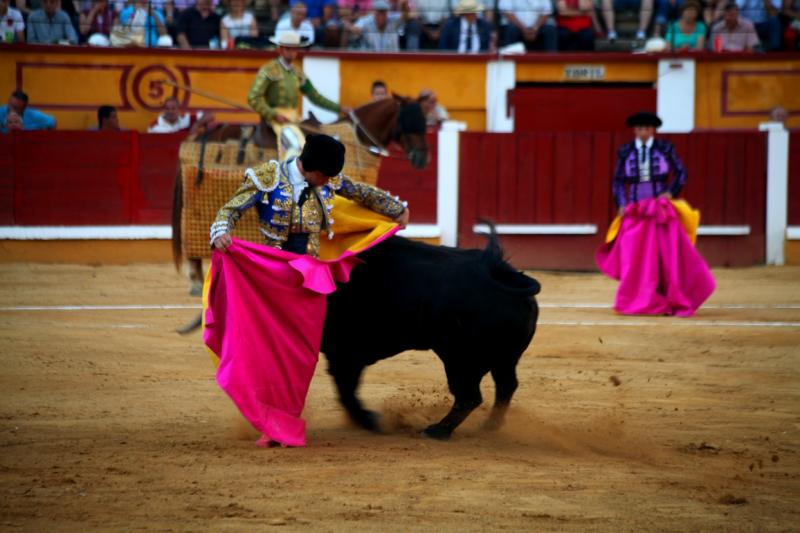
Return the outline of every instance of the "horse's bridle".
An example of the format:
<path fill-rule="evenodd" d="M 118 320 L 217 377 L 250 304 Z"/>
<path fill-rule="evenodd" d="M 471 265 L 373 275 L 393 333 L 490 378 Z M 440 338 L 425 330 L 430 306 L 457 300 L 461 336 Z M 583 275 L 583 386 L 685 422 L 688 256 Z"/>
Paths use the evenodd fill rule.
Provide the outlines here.
<path fill-rule="evenodd" d="M 389 151 L 378 141 L 374 137 L 364 126 L 353 110 L 350 110 L 348 114 L 356 129 L 361 131 L 373 145 L 377 151 L 378 155 L 385 157 L 389 157 L 390 155 Z"/>

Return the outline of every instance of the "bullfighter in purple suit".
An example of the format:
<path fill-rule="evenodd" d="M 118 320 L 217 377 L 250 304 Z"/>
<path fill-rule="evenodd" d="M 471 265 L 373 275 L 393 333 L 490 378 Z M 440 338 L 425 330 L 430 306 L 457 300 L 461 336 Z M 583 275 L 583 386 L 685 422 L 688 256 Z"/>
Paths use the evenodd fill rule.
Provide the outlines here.
<path fill-rule="evenodd" d="M 691 316 L 712 293 L 716 284 L 703 259 L 694 247 L 694 240 L 699 222 L 699 213 L 682 200 L 672 200 L 679 194 L 686 182 L 687 174 L 671 143 L 654 137 L 655 131 L 663 122 L 653 113 L 637 113 L 627 119 L 626 124 L 634 128 L 635 140 L 622 146 L 619 152 L 613 180 L 613 194 L 619 210 L 618 218 L 612 223 L 606 242 L 596 253 L 596 262 L 603 273 L 620 281 L 614 307 L 618 313 L 629 314 Z"/>
<path fill-rule="evenodd" d="M 655 129 L 663 123 L 654 113 L 638 113 L 627 118 L 626 125 L 634 128 L 636 136 L 635 140 L 622 146 L 619 150 L 613 181 L 613 192 L 616 203 L 621 212 L 628 204 L 649 198 L 665 197 L 670 198 L 677 197 L 686 182 L 687 173 L 676 153 L 672 143 L 654 137 Z M 673 177 L 671 184 L 668 180 L 671 173 Z"/>

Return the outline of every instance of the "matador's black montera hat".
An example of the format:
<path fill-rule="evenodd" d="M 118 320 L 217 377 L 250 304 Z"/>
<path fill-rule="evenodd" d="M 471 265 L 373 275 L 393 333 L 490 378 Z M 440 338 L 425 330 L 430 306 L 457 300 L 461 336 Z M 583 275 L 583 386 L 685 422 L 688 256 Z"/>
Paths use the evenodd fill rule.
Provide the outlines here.
<path fill-rule="evenodd" d="M 308 135 L 303 150 L 299 157 L 305 171 L 319 171 L 324 175 L 330 177 L 337 176 L 341 171 L 344 165 L 345 155 L 345 147 L 342 143 L 330 136 L 322 134 Z"/>
<path fill-rule="evenodd" d="M 626 126 L 630 127 L 643 126 L 651 126 L 657 128 L 662 125 L 662 121 L 656 114 L 649 112 L 639 112 L 629 116 L 626 120 Z"/>

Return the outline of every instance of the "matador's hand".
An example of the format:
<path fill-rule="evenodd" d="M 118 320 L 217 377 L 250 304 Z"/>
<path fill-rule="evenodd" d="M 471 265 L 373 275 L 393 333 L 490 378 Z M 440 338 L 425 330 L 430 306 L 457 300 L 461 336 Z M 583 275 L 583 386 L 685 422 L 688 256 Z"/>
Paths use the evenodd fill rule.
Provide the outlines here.
<path fill-rule="evenodd" d="M 221 252 L 225 253 L 227 249 L 232 243 L 232 239 L 229 234 L 225 233 L 216 238 L 213 242 L 214 247 Z"/>
<path fill-rule="evenodd" d="M 402 229 L 406 228 L 409 222 L 410 217 L 410 213 L 407 207 L 398 217 L 393 220 L 398 223 Z"/>

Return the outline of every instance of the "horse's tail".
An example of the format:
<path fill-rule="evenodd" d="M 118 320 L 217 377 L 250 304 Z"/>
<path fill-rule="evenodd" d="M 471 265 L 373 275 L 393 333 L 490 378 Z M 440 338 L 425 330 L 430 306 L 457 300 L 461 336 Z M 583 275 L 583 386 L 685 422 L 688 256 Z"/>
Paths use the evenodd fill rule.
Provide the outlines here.
<path fill-rule="evenodd" d="M 182 248 L 182 220 L 183 198 L 183 189 L 181 165 L 179 162 L 177 167 L 173 192 L 172 213 L 172 246 L 173 258 L 176 269 L 180 272 L 183 261 Z"/>

